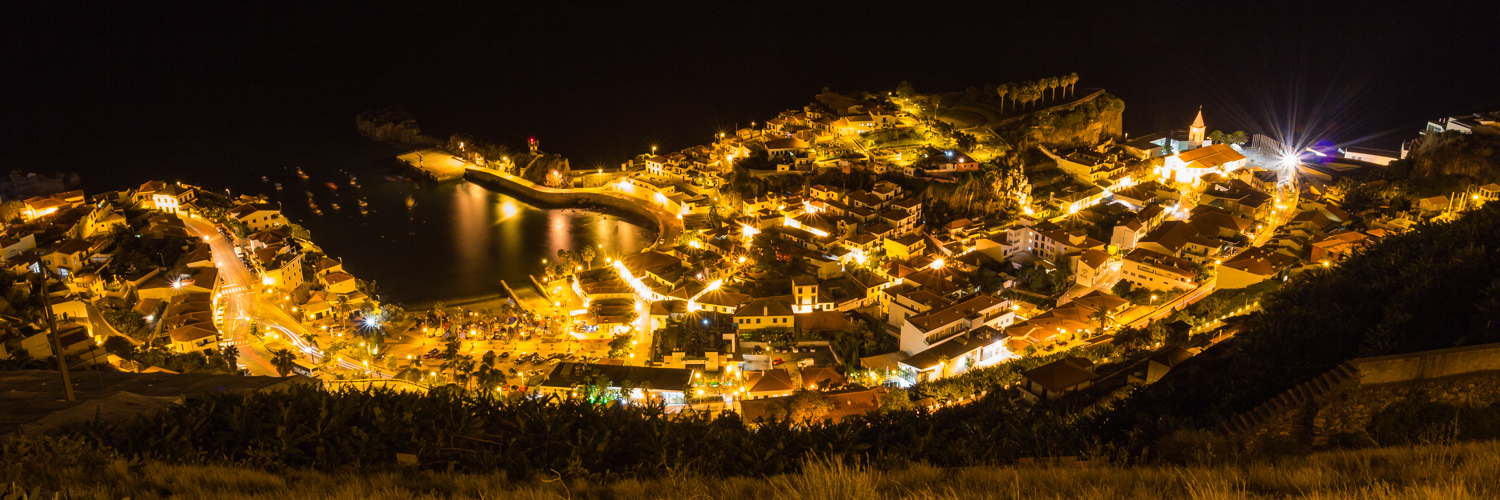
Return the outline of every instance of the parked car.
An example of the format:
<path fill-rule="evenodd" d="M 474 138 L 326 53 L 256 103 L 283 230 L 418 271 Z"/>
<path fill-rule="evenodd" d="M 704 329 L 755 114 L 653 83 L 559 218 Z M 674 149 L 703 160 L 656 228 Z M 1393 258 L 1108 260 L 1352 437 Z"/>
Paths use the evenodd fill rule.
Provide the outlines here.
<path fill-rule="evenodd" d="M 498 359 L 506 359 L 510 357 L 512 352 L 506 351 L 504 352 L 503 352 L 498 355 Z"/>
<path fill-rule="evenodd" d="M 782 364 L 784 362 L 782 358 L 775 358 L 772 362 L 773 366 Z"/>

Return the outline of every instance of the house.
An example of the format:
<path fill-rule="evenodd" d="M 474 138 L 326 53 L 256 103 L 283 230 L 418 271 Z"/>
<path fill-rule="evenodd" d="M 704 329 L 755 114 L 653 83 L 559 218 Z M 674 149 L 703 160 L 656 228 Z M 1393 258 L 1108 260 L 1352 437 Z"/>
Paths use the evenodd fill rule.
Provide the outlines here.
<path fill-rule="evenodd" d="M 1241 289 L 1276 277 L 1296 265 L 1299 259 L 1279 252 L 1277 247 L 1262 246 L 1249 249 L 1222 263 L 1217 269 L 1216 285 L 1217 289 Z"/>
<path fill-rule="evenodd" d="M 125 216 L 115 210 L 112 204 L 107 201 L 100 201 L 83 217 L 79 219 L 69 231 L 69 235 L 75 238 L 89 238 L 98 234 L 106 234 L 117 228 L 128 226 Z"/>
<path fill-rule="evenodd" d="M 854 388 L 832 391 L 825 393 L 833 405 L 822 418 L 827 421 L 838 422 L 845 418 L 873 411 L 879 408 L 880 402 L 887 390 L 883 387 L 869 388 Z M 739 402 L 739 413 L 742 421 L 749 423 L 787 418 L 792 412 L 791 404 L 792 396 L 782 396 L 762 399 L 743 400 Z"/>
<path fill-rule="evenodd" d="M 914 355 L 948 338 L 986 326 L 999 329 L 1010 326 L 1014 319 L 1014 314 L 1007 301 L 982 292 L 972 296 L 966 300 L 905 318 L 900 329 L 900 350 Z"/>
<path fill-rule="evenodd" d="M 1193 183 L 1197 181 L 1199 177 L 1212 173 L 1227 174 L 1245 166 L 1247 162 L 1247 158 L 1232 147 L 1224 144 L 1215 144 L 1208 146 L 1190 150 L 1166 158 L 1163 169 L 1178 182 Z"/>
<path fill-rule="evenodd" d="M 777 298 L 762 298 L 753 300 L 738 309 L 734 314 L 735 323 L 740 331 L 746 331 L 772 327 L 793 328 L 794 312 L 785 300 Z"/>
<path fill-rule="evenodd" d="M 746 388 L 745 397 L 749 399 L 758 399 L 789 396 L 797 389 L 791 377 L 785 370 L 778 368 L 764 371 L 750 370 L 743 372 L 745 377 L 743 386 Z"/>
<path fill-rule="evenodd" d="M 1008 337 L 999 330 L 989 326 L 981 327 L 946 339 L 920 352 L 900 360 L 896 363 L 900 368 L 914 374 L 915 381 L 932 381 L 949 376 L 960 374 L 970 369 L 984 367 L 1015 357 L 1008 347 L 1007 342 Z"/>
<path fill-rule="evenodd" d="M 1006 242 L 999 247 L 1003 258 L 1015 262 L 1028 262 L 1039 258 L 1051 262 L 1059 262 L 1061 258 L 1091 249 L 1104 250 L 1105 243 L 1089 236 L 1083 229 L 1069 230 L 1050 222 L 1037 223 L 1029 217 L 1023 217 L 1019 226 L 1006 229 Z"/>
<path fill-rule="evenodd" d="M 1214 260 L 1220 253 L 1223 243 L 1202 234 L 1200 229 L 1186 222 L 1180 221 L 1167 221 L 1148 234 L 1137 243 L 1137 247 L 1165 255 L 1185 259 L 1201 264 Z"/>
<path fill-rule="evenodd" d="M 176 184 L 172 184 L 156 191 L 152 195 L 152 202 L 156 210 L 169 213 L 178 213 L 187 209 L 195 198 L 194 190 L 190 187 L 185 187 Z"/>
<path fill-rule="evenodd" d="M 22 236 L 14 238 L 8 237 L 4 238 L 0 238 L 0 252 L 3 252 L 3 258 L 6 260 L 14 259 L 25 252 L 36 249 L 35 234 L 29 233 Z"/>
<path fill-rule="evenodd" d="M 336 271 L 320 276 L 319 279 L 324 285 L 326 290 L 331 293 L 338 294 L 347 294 L 355 292 L 357 288 L 356 279 L 352 276 L 346 273 L 340 271 Z"/>
<path fill-rule="evenodd" d="M 1073 268 L 1075 275 L 1075 282 L 1081 285 L 1089 287 L 1097 286 L 1105 276 L 1110 258 L 1109 254 L 1096 249 L 1089 249 L 1074 257 Z"/>
<path fill-rule="evenodd" d="M 193 352 L 204 352 L 217 348 L 220 333 L 212 327 L 211 323 L 200 323 L 185 324 L 171 330 L 169 334 L 172 341 L 171 346 L 173 350 L 184 353 Z"/>
<path fill-rule="evenodd" d="M 893 239 L 888 237 L 884 239 L 883 247 L 888 258 L 898 260 L 905 260 L 915 256 L 923 255 L 926 251 L 926 240 L 922 235 L 913 233 Z"/>
<path fill-rule="evenodd" d="M 800 373 L 803 384 L 808 390 L 826 390 L 843 386 L 846 382 L 846 378 L 833 368 L 823 367 L 810 367 L 801 368 Z"/>
<path fill-rule="evenodd" d="M 80 239 L 69 239 L 40 258 L 50 267 L 61 275 L 66 275 L 81 268 L 90 253 L 93 246 L 88 240 Z"/>
<path fill-rule="evenodd" d="M 1448 197 L 1444 196 L 1438 196 L 1420 199 L 1418 203 L 1418 209 L 1425 213 L 1445 211 L 1450 205 Z"/>
<path fill-rule="evenodd" d="M 278 206 L 264 203 L 257 203 L 253 204 L 243 204 L 231 210 L 228 214 L 231 218 L 245 224 L 249 231 L 255 232 L 282 227 L 287 223 Z"/>
<path fill-rule="evenodd" d="M 621 396 L 633 400 L 644 400 L 661 401 L 668 405 L 680 405 L 686 402 L 686 391 L 692 379 L 693 370 L 680 368 L 662 368 L 568 362 L 558 364 L 536 388 L 540 394 L 555 395 L 561 398 L 580 397 L 584 388 L 597 384 L 602 385 L 601 389 L 626 392 Z"/>
<path fill-rule="evenodd" d="M 84 194 L 79 189 L 43 197 L 34 197 L 24 200 L 22 214 L 24 219 L 29 221 L 61 211 L 80 206 L 84 203 Z"/>
<path fill-rule="evenodd" d="M 1401 154 L 1396 151 L 1359 147 L 1347 147 L 1342 149 L 1344 158 L 1368 162 L 1380 165 L 1387 166 L 1392 162 L 1401 158 Z"/>
<path fill-rule="evenodd" d="M 1330 234 L 1325 238 L 1311 242 L 1310 261 L 1315 263 L 1328 262 L 1342 262 L 1345 258 L 1361 248 L 1371 243 L 1370 237 L 1363 233 L 1352 231 Z"/>
<path fill-rule="evenodd" d="M 1039 399 L 1047 400 L 1060 398 L 1064 395 L 1086 388 L 1098 377 L 1093 371 L 1093 363 L 1084 358 L 1068 357 L 1022 373 L 1022 384 L 1023 394 Z"/>
<path fill-rule="evenodd" d="M 1195 269 L 1197 265 L 1190 261 L 1138 247 L 1124 257 L 1120 272 L 1120 277 L 1136 285 L 1154 290 L 1194 289 Z"/>

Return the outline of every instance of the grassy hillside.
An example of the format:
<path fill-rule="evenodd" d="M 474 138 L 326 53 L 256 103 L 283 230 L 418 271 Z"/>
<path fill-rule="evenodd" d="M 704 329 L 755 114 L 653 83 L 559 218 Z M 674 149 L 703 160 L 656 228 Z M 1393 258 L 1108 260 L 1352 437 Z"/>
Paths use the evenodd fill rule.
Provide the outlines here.
<path fill-rule="evenodd" d="M 1489 343 L 1500 342 L 1500 204 L 1493 204 L 1449 224 L 1425 225 L 1408 234 L 1389 237 L 1336 267 L 1305 273 L 1261 301 L 1266 312 L 1257 318 L 1249 331 L 1209 349 L 1176 368 L 1159 382 L 1141 389 L 1099 422 L 1105 440 L 1131 443 L 1131 449 L 1139 449 L 1172 430 L 1182 428 L 1208 428 L 1247 410 L 1302 382 L 1315 378 L 1349 359 Z"/>
<path fill-rule="evenodd" d="M 81 452 L 75 443 L 50 441 L 5 444 L 0 465 L 24 464 L 19 483 L 21 487 L 68 492 L 76 499 L 111 499 L 206 498 L 221 499 L 316 498 L 360 500 L 445 498 L 452 499 L 723 499 L 730 500 L 823 499 L 878 500 L 886 499 L 1063 498 L 1167 500 L 1213 500 L 1273 498 L 1312 498 L 1329 500 L 1476 499 L 1500 497 L 1500 443 L 1489 442 L 1458 445 L 1329 452 L 1275 462 L 1226 462 L 1164 467 L 1123 467 L 1113 466 L 1033 468 L 989 467 L 946 469 L 925 465 L 886 469 L 824 461 L 805 466 L 800 473 L 758 478 L 709 478 L 686 472 L 646 481 L 625 476 L 587 476 L 562 471 L 529 477 L 508 477 L 503 474 L 464 474 L 387 468 L 328 471 L 259 469 L 239 466 L 170 465 Z"/>

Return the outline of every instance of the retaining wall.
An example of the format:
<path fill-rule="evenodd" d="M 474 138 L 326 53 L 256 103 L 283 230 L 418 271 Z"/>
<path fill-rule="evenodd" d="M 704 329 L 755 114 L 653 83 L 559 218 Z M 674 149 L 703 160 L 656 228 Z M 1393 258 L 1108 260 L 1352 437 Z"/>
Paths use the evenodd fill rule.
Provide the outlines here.
<path fill-rule="evenodd" d="M 1251 449 L 1269 442 L 1290 440 L 1316 447 L 1325 446 L 1339 434 L 1362 434 L 1373 416 L 1392 404 L 1410 398 L 1419 398 L 1447 403 L 1462 407 L 1478 407 L 1500 402 L 1500 344 L 1481 345 L 1352 360 L 1326 374 L 1293 388 L 1243 415 L 1237 416 L 1224 424 L 1222 428 Z"/>

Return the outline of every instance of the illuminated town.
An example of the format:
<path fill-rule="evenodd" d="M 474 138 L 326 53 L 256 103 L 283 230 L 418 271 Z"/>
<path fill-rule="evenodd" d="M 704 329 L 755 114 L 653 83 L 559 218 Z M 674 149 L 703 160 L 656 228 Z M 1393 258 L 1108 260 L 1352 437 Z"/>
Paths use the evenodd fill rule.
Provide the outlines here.
<path fill-rule="evenodd" d="M 46 1 L 7 8 L 5 171 L 0 187 L 0 498 L 665 499 L 1148 498 L 1154 500 L 1500 498 L 1500 182 L 1500 105 L 1493 90 L 1495 5 L 1350 6 L 973 3 L 946 10 L 927 4 L 593 4 L 513 3 L 378 5 L 56 5 Z"/>

